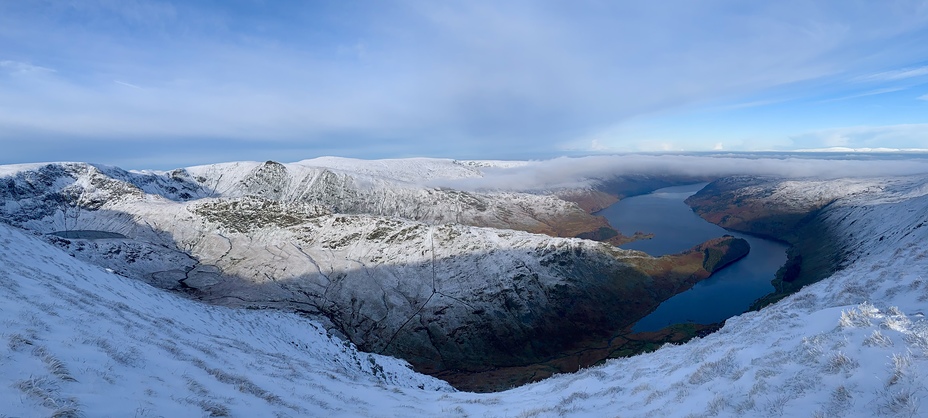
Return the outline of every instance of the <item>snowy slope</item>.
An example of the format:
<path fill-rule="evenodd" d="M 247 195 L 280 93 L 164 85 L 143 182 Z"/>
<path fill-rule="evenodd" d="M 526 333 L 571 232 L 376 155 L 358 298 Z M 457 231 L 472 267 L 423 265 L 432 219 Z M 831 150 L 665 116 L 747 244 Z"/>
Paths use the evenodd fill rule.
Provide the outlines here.
<path fill-rule="evenodd" d="M 256 196 L 288 204 L 297 203 L 320 206 L 334 213 L 361 214 L 394 217 L 436 224 L 453 222 L 472 226 L 514 229 L 557 236 L 575 236 L 607 225 L 604 221 L 588 214 L 575 204 L 550 195 L 498 191 L 472 192 L 427 185 L 438 180 L 450 181 L 481 177 L 482 173 L 470 165 L 452 160 L 425 159 L 381 160 L 369 161 L 329 157 L 286 164 L 271 162 L 238 162 L 192 167 L 165 173 L 142 173 L 138 174 L 169 176 L 185 184 L 195 183 L 203 190 L 199 192 L 187 191 L 187 196 L 239 197 Z M 150 188 L 149 194 L 170 195 Z"/>
<path fill-rule="evenodd" d="M 387 404 L 398 410 L 405 401 L 398 394 L 422 389 L 450 391 L 446 383 L 414 373 L 400 360 L 357 352 L 352 345 L 327 336 L 319 325 L 296 316 L 272 311 L 251 311 L 214 307 L 183 299 L 66 256 L 61 251 L 6 225 L 0 225 L 0 303 L 3 313 L 0 353 L 0 410 L 4 416 L 67 416 L 68 410 L 86 416 L 222 416 L 232 410 L 235 416 L 285 416 L 374 414 Z"/>
<path fill-rule="evenodd" d="M 437 225 L 400 216 L 332 213 L 333 209 L 372 204 L 443 213 L 442 205 L 453 204 L 452 198 L 474 200 L 475 196 L 451 190 L 434 190 L 388 180 L 371 190 L 393 194 L 380 200 L 354 184 L 360 177 L 334 174 L 326 169 L 268 162 L 223 164 L 162 173 L 130 173 L 114 168 L 75 163 L 42 165 L 0 177 L 0 221 L 48 235 L 47 239 L 78 258 L 162 288 L 182 291 L 199 299 L 228 306 L 273 307 L 318 315 L 328 328 L 370 351 L 404 357 L 423 370 L 472 370 L 484 367 L 529 364 L 552 356 L 586 335 L 612 332 L 630 324 L 690 281 L 692 271 L 651 274 L 658 262 L 642 253 L 620 250 L 601 242 L 447 223 Z M 499 206 L 476 207 L 476 213 L 499 211 L 518 217 L 520 204 L 529 219 L 556 212 L 538 203 L 538 199 L 568 204 L 553 197 L 515 194 L 498 198 Z M 106 239 L 54 238 L 55 233 L 69 235 L 90 230 L 111 234 Z"/>
<path fill-rule="evenodd" d="M 11 416 L 46 416 L 59 409 L 75 408 L 87 416 L 268 416 L 366 415 L 371 416 L 843 416 L 923 416 L 928 410 L 928 319 L 928 245 L 928 177 L 877 178 L 848 195 L 846 182 L 816 182 L 814 189 L 795 182 L 778 189 L 784 199 L 800 202 L 826 197 L 837 198 L 822 214 L 842 237 L 850 256 L 848 268 L 768 308 L 730 319 L 721 331 L 680 346 L 669 347 L 492 395 L 433 391 L 442 384 L 410 373 L 398 362 L 375 356 L 375 362 L 389 372 L 386 383 L 365 358 L 326 336 L 309 322 L 295 316 L 267 311 L 240 311 L 204 306 L 169 295 L 86 264 L 28 234 L 0 225 L 0 307 L 3 319 L 0 331 L 0 414 Z"/>
<path fill-rule="evenodd" d="M 413 183 L 424 184 L 439 179 L 456 179 L 482 177 L 482 173 L 476 166 L 455 160 L 445 159 L 419 158 L 369 160 L 363 160 L 329 156 L 300 161 L 294 164 L 309 167 L 321 167 L 343 172 L 361 174 L 367 176 L 387 178 Z"/>

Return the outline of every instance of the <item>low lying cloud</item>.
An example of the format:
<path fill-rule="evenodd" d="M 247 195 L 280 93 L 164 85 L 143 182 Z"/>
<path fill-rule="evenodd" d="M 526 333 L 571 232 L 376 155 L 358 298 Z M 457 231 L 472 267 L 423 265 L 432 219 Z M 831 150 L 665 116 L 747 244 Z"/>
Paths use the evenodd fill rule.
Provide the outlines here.
<path fill-rule="evenodd" d="M 483 178 L 445 180 L 435 181 L 432 185 L 469 190 L 497 190 L 520 191 L 551 190 L 573 187 L 587 187 L 602 181 L 625 175 L 663 175 L 705 177 L 720 177 L 736 175 L 752 175 L 791 178 L 813 178 L 872 177 L 928 174 L 928 154 L 906 156 L 897 154 L 859 156 L 855 159 L 836 159 L 796 156 L 784 154 L 771 156 L 760 154 L 697 156 L 687 155 L 637 155 L 566 157 L 540 161 L 532 161 L 520 166 L 483 168 Z"/>

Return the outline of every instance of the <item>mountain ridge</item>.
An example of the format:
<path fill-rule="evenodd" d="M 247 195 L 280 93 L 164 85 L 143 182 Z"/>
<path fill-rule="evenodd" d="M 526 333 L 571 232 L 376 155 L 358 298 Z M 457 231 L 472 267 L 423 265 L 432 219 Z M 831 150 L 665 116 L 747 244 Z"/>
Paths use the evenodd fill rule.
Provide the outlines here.
<path fill-rule="evenodd" d="M 480 194 L 423 186 L 377 177 L 356 176 L 304 165 L 266 162 L 221 164 L 161 172 L 129 172 L 117 168 L 75 163 L 34 166 L 0 179 L 0 218 L 16 226 L 54 236 L 47 239 L 72 255 L 162 288 L 177 290 L 202 300 L 233 306 L 289 309 L 315 316 L 331 329 L 366 350 L 404 357 L 421 371 L 470 370 L 529 364 L 591 339 L 605 338 L 653 310 L 659 302 L 711 275 L 703 267 L 703 253 L 654 259 L 642 253 L 617 249 L 609 244 L 574 238 L 559 238 L 516 230 L 521 226 L 554 218 L 567 225 L 576 216 L 589 216 L 576 205 L 551 196 L 520 193 Z M 63 239 L 61 232 L 75 230 L 115 232 L 125 239 Z M 463 218 L 486 224 L 504 223 L 509 229 L 479 227 L 458 221 Z M 458 212 L 452 221 L 445 212 L 449 207 Z"/>

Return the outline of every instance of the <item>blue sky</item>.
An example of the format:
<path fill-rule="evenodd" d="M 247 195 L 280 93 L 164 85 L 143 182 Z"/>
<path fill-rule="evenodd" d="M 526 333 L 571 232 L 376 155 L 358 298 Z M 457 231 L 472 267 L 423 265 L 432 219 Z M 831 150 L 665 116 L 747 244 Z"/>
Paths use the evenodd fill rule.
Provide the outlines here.
<path fill-rule="evenodd" d="M 106 0 L 50 1 L 0 1 L 0 163 L 64 160 L 90 161 L 136 168 L 163 168 L 231 160 L 296 160 L 323 155 L 375 158 L 418 156 L 521 159 L 604 153 L 673 150 L 785 150 L 832 147 L 867 148 L 928 148 L 928 1 L 679 1 L 651 2 L 568 1 L 188 1 Z"/>

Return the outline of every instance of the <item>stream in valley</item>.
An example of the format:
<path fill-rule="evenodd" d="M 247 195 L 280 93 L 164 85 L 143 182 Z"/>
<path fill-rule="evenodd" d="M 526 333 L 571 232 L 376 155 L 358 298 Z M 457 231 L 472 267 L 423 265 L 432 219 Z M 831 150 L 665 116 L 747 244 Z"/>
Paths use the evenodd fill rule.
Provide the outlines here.
<path fill-rule="evenodd" d="M 605 218 L 624 235 L 630 236 L 638 231 L 654 234 L 653 238 L 636 241 L 621 246 L 621 248 L 639 250 L 654 256 L 679 253 L 707 240 L 727 234 L 748 240 L 751 248 L 747 256 L 698 283 L 692 288 L 665 301 L 654 311 L 633 326 L 633 332 L 645 332 L 656 331 L 669 325 L 685 323 L 712 324 L 742 313 L 757 299 L 773 291 L 772 281 L 776 272 L 786 261 L 786 244 L 726 230 L 699 217 L 683 202 L 686 198 L 702 189 L 705 183 L 691 185 L 663 188 L 648 194 L 627 198 L 597 213 Z"/>

